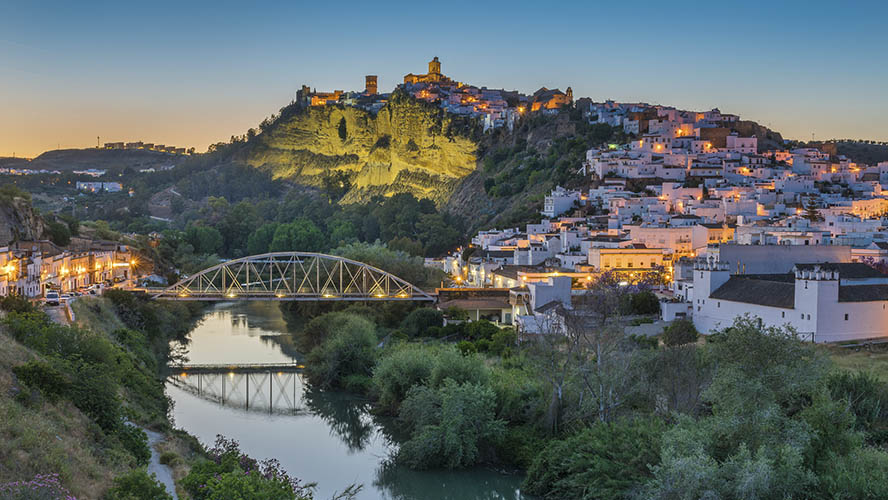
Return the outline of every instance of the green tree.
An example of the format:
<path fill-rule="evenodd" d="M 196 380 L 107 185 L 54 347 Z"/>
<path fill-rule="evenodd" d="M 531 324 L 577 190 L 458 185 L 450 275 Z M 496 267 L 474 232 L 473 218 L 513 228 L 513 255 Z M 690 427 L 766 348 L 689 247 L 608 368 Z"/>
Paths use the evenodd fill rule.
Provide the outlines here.
<path fill-rule="evenodd" d="M 401 410 L 401 418 L 412 430 L 411 438 L 400 447 L 398 454 L 398 460 L 415 469 L 424 469 L 437 467 L 456 468 L 471 466 L 480 461 L 485 449 L 490 447 L 504 435 L 505 423 L 495 417 L 495 395 L 491 389 L 482 385 L 469 383 L 460 384 L 448 379 L 443 386 L 437 390 L 422 386 L 413 387 L 409 392 Z"/>
<path fill-rule="evenodd" d="M 421 307 L 413 310 L 404 319 L 401 324 L 401 329 L 411 338 L 425 334 L 430 327 L 439 327 L 443 325 L 443 313 L 437 309 L 425 307 Z"/>
<path fill-rule="evenodd" d="M 218 226 L 218 228 L 223 237 L 225 252 L 231 256 L 242 256 L 243 251 L 247 249 L 250 236 L 259 223 L 259 218 L 253 204 L 245 201 L 241 201 L 233 206 L 227 212 Z"/>
<path fill-rule="evenodd" d="M 325 239 L 323 234 L 314 223 L 309 220 L 304 218 L 300 218 L 289 224 L 282 224 L 277 227 L 270 245 L 270 251 L 292 251 L 315 252 L 323 249 L 325 245 Z"/>
<path fill-rule="evenodd" d="M 221 234 L 217 229 L 213 227 L 193 224 L 186 229 L 185 236 L 187 241 L 194 249 L 195 253 L 202 254 L 213 254 L 217 253 L 222 249 L 223 243 L 223 238 Z"/>
<path fill-rule="evenodd" d="M 809 198 L 805 206 L 805 213 L 804 218 L 805 218 L 812 222 L 821 222 L 824 220 L 823 216 L 819 213 L 817 205 L 813 198 Z"/>
<path fill-rule="evenodd" d="M 250 234 L 247 240 L 247 250 L 249 255 L 256 255 L 265 253 L 269 251 L 273 239 L 279 225 L 278 223 L 265 223 Z"/>
<path fill-rule="evenodd" d="M 676 346 L 696 342 L 698 333 L 692 321 L 687 319 L 677 319 L 663 329 L 663 341 L 666 346 Z"/>
<path fill-rule="evenodd" d="M 331 336 L 323 340 L 320 345 L 312 350 L 308 355 L 307 374 L 312 383 L 322 388 L 336 387 L 353 389 L 369 387 L 373 368 L 376 361 L 377 338 L 374 324 L 365 318 L 342 312 L 342 320 L 338 322 L 337 329 Z"/>
<path fill-rule="evenodd" d="M 58 221 L 52 221 L 47 223 L 46 228 L 50 240 L 57 245 L 62 247 L 66 246 L 70 243 L 71 233 L 68 225 Z"/>

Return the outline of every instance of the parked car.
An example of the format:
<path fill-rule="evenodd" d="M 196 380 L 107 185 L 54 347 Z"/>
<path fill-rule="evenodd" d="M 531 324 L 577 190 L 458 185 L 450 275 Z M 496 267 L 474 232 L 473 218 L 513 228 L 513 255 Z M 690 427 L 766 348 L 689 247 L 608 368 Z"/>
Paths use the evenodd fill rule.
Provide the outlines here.
<path fill-rule="evenodd" d="M 59 297 L 59 302 L 65 303 L 69 301 L 72 297 L 70 294 L 66 293 L 65 293 L 60 296 Z"/>
<path fill-rule="evenodd" d="M 60 304 L 59 297 L 59 293 L 52 291 L 48 291 L 50 292 L 46 292 L 45 299 L 45 304 L 49 306 L 57 306 Z"/>

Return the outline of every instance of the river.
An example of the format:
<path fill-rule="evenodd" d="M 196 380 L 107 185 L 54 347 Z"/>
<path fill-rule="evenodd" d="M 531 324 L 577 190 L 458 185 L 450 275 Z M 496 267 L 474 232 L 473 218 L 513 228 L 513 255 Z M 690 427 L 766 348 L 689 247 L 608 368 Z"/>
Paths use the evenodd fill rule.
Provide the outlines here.
<path fill-rule="evenodd" d="M 168 378 L 166 389 L 174 404 L 172 414 L 175 425 L 194 435 L 205 444 L 211 445 L 218 433 L 237 440 L 244 451 L 255 458 L 276 458 L 290 474 L 307 482 L 317 482 L 316 498 L 324 500 L 351 484 L 364 485 L 358 499 L 425 500 L 519 500 L 521 477 L 481 467 L 457 471 L 413 471 L 389 464 L 387 460 L 399 441 L 396 421 L 370 415 L 368 401 L 350 395 L 309 390 L 296 370 L 264 371 L 249 374 L 237 373 L 176 374 Z M 290 349 L 281 349 L 289 337 L 282 313 L 275 302 L 234 302 L 217 304 L 207 309 L 202 319 L 190 333 L 188 345 L 174 347 L 185 352 L 190 364 L 298 363 L 300 357 Z"/>

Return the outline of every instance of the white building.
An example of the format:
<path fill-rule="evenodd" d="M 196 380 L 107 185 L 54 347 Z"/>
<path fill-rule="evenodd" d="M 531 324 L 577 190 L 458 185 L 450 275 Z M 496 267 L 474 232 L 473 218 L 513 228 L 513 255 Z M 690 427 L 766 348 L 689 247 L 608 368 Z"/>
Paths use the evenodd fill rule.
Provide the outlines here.
<path fill-rule="evenodd" d="M 580 201 L 581 195 L 580 191 L 569 191 L 558 185 L 551 193 L 545 197 L 544 204 L 544 209 L 540 212 L 547 217 L 556 217 L 570 210 Z"/>
<path fill-rule="evenodd" d="M 888 336 L 888 277 L 865 264 L 847 263 L 797 264 L 791 273 L 746 275 L 732 275 L 727 264 L 713 260 L 698 263 L 693 272 L 693 321 L 698 331 L 708 334 L 731 325 L 738 316 L 747 315 L 758 318 L 766 326 L 790 326 L 804 339 L 819 342 L 835 342 L 876 338 Z"/>

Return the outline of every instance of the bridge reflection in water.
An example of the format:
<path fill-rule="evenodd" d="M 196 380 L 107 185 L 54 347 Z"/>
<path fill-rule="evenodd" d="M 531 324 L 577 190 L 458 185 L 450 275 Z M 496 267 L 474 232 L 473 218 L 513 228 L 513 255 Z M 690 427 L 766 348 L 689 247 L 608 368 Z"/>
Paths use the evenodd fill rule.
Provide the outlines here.
<path fill-rule="evenodd" d="M 169 383 L 198 397 L 225 406 L 252 411 L 278 414 L 295 415 L 307 411 L 300 405 L 303 382 L 301 375 L 303 366 L 295 364 L 254 364 L 252 365 L 182 365 L 169 367 L 172 372 L 166 379 Z"/>

